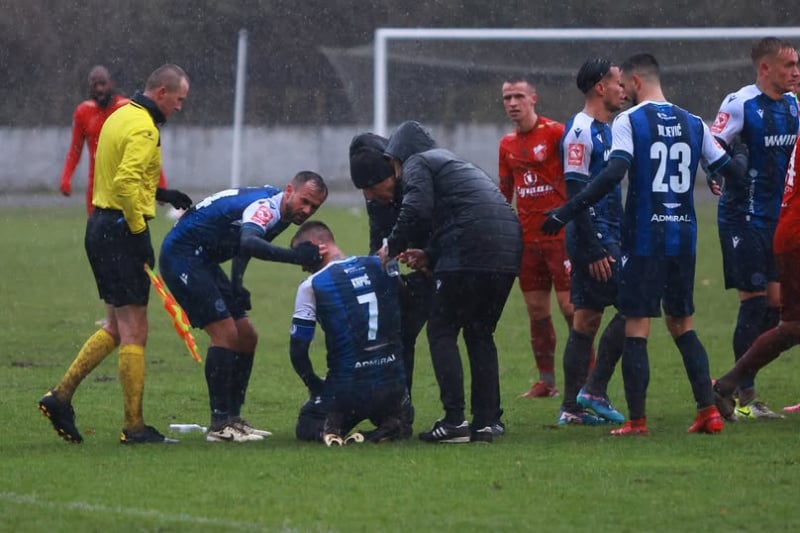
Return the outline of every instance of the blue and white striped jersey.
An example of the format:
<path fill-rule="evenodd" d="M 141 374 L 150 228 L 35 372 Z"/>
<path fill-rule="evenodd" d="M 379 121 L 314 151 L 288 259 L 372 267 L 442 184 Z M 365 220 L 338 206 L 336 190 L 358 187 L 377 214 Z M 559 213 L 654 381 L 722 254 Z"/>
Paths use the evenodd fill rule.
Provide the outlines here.
<path fill-rule="evenodd" d="M 561 142 L 561 150 L 565 181 L 574 180 L 589 183 L 605 166 L 611 149 L 612 139 L 611 129 L 609 125 L 599 121 L 582 111 L 568 121 Z M 620 225 L 622 214 L 621 185 L 617 184 L 613 189 L 589 209 L 594 229 L 601 243 L 620 243 Z M 568 247 L 572 240 L 572 225 L 568 225 L 566 238 Z"/>
<path fill-rule="evenodd" d="M 193 254 L 214 263 L 221 263 L 230 259 L 237 255 L 240 242 L 240 232 L 243 227 L 250 227 L 262 232 L 265 240 L 271 241 L 290 225 L 289 221 L 281 220 L 280 207 L 283 196 L 283 190 L 270 186 L 229 189 L 219 192 L 200 201 L 181 217 L 165 238 L 163 246 L 178 249 L 191 250 Z"/>
<path fill-rule="evenodd" d="M 400 327 L 399 278 L 387 276 L 377 256 L 355 256 L 330 263 L 318 272 L 307 278 L 298 288 L 293 316 L 291 336 L 310 341 L 313 337 L 314 324 L 318 321 L 325 334 L 328 371 L 326 382 L 334 386 L 355 381 L 368 381 L 373 384 L 404 382 L 405 377 L 401 353 Z"/>
<path fill-rule="evenodd" d="M 718 220 L 721 227 L 746 223 L 758 228 L 774 228 L 777 224 L 785 179 L 800 127 L 797 101 L 790 93 L 777 100 L 770 99 L 755 85 L 749 85 L 725 97 L 710 131 L 729 145 L 738 140 L 748 145 L 749 157 L 747 180 L 741 183 L 726 183 L 719 203 Z"/>
<path fill-rule="evenodd" d="M 713 137 L 707 127 L 700 118 L 668 102 L 645 101 L 623 112 L 615 119 L 612 129 L 613 140 L 610 158 L 619 157 L 629 161 L 628 178 L 629 182 L 623 219 L 621 248 L 623 253 L 642 256 L 674 256 L 695 254 L 697 229 L 693 198 L 695 177 L 701 156 L 709 162 L 712 171 L 717 164 L 728 161 L 726 153 Z"/>

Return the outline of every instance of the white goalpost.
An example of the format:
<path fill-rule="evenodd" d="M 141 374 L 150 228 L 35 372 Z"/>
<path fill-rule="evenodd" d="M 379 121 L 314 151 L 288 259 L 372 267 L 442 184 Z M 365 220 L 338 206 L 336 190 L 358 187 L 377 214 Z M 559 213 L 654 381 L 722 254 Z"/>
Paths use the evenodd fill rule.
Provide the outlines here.
<path fill-rule="evenodd" d="M 471 29 L 449 28 L 379 28 L 375 30 L 373 64 L 373 132 L 385 136 L 388 132 L 388 79 L 389 45 L 391 41 L 416 40 L 445 41 L 449 40 L 498 41 L 520 40 L 525 41 L 643 41 L 660 39 L 677 41 L 742 40 L 755 40 L 767 36 L 782 38 L 800 38 L 800 27 L 703 27 L 685 28 L 571 28 L 529 29 L 477 28 Z"/>

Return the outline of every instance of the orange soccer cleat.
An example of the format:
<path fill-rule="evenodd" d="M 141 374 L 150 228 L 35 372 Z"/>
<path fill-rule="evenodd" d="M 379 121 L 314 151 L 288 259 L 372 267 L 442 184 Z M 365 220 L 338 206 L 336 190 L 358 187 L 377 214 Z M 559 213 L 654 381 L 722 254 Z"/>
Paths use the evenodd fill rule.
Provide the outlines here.
<path fill-rule="evenodd" d="M 646 426 L 646 418 L 641 418 L 639 419 L 632 419 L 625 422 L 622 427 L 611 431 L 610 434 L 616 436 L 648 436 L 648 430 Z"/>
<path fill-rule="evenodd" d="M 694 422 L 687 430 L 688 433 L 707 433 L 709 434 L 718 433 L 723 430 L 724 423 L 721 414 L 714 404 L 698 410 Z"/>

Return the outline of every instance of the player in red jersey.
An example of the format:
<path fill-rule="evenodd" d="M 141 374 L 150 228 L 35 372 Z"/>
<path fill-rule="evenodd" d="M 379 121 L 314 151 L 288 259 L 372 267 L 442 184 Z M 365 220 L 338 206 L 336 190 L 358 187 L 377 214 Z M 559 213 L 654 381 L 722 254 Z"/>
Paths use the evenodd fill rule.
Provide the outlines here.
<path fill-rule="evenodd" d="M 724 417 L 730 416 L 735 407 L 733 394 L 742 379 L 749 376 L 754 378 L 759 370 L 775 359 L 783 352 L 800 343 L 800 278 L 796 274 L 796 269 L 800 267 L 800 183 L 796 183 L 798 166 L 800 166 L 800 143 L 796 143 L 792 162 L 789 165 L 785 181 L 785 189 L 778 222 L 773 241 L 773 249 L 780 286 L 780 321 L 777 326 L 763 333 L 758 337 L 730 371 L 716 381 L 714 387 L 717 406 Z M 796 406 L 785 409 L 792 412 Z"/>
<path fill-rule="evenodd" d="M 100 132 L 105 121 L 115 110 L 131 101 L 115 92 L 115 84 L 107 68 L 101 65 L 92 67 L 88 77 L 89 93 L 89 99 L 82 102 L 76 107 L 73 117 L 72 137 L 62 172 L 60 183 L 60 190 L 63 195 L 70 196 L 72 192 L 71 183 L 72 176 L 81 158 L 84 142 L 87 142 L 90 158 L 86 197 L 87 215 L 92 213 L 93 207 L 92 202 L 95 156 Z M 162 172 L 159 188 L 166 188 L 165 180 Z"/>
<path fill-rule="evenodd" d="M 558 304 L 568 324 L 572 324 L 573 308 L 569 298 L 570 266 L 565 249 L 563 231 L 555 236 L 544 235 L 539 229 L 546 218 L 545 213 L 562 205 L 566 200 L 566 190 L 560 153 L 560 144 L 564 131 L 564 125 L 536 113 L 537 94 L 533 82 L 523 77 L 508 78 L 502 85 L 503 104 L 508 118 L 516 125 L 516 129 L 501 139 L 499 149 L 499 188 L 509 202 L 516 196 L 516 207 L 522 228 L 524 248 L 519 280 L 530 321 L 531 343 L 540 378 L 523 397 L 547 397 L 559 394 L 555 384 L 555 363 L 554 358 L 556 343 L 550 308 L 551 288 L 555 287 Z"/>

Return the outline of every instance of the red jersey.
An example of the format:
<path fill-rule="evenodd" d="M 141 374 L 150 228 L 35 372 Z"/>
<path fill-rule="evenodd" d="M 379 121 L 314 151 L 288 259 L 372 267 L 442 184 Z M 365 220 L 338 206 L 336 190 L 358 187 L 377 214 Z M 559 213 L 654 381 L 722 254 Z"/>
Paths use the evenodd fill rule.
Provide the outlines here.
<path fill-rule="evenodd" d="M 800 163 L 800 142 L 797 142 L 794 153 L 787 172 L 781 210 L 773 242 L 773 253 L 780 254 L 800 249 L 800 186 L 796 186 L 796 170 Z"/>
<path fill-rule="evenodd" d="M 120 107 L 131 101 L 127 98 L 119 95 L 113 95 L 108 106 L 100 107 L 94 99 L 85 100 L 76 107 L 73 117 L 72 137 L 70 146 L 68 150 L 61 177 L 60 188 L 61 192 L 67 195 L 71 194 L 71 178 L 80 160 L 84 143 L 86 142 L 90 155 L 86 197 L 87 213 L 91 213 L 93 209 L 92 203 L 95 157 L 99 138 L 102 127 L 108 117 Z M 166 187 L 164 176 L 162 171 L 160 187 Z"/>
<path fill-rule="evenodd" d="M 524 242 L 563 240 L 563 231 L 554 237 L 541 234 L 540 228 L 546 218 L 544 213 L 560 206 L 566 202 L 567 198 L 560 151 L 560 144 L 564 131 L 564 125 L 540 115 L 535 126 L 531 131 L 523 133 L 517 131 L 507 134 L 501 139 L 499 149 L 499 188 L 510 204 L 516 194 L 516 207 L 521 224 Z"/>

